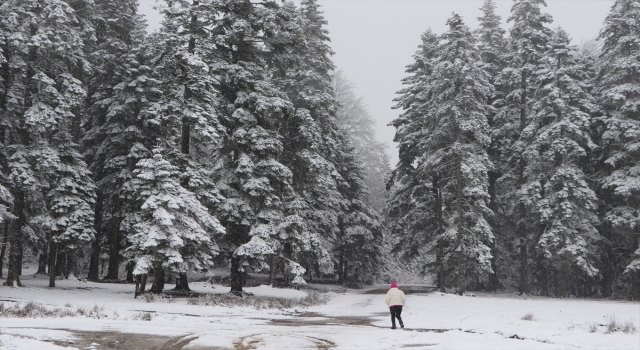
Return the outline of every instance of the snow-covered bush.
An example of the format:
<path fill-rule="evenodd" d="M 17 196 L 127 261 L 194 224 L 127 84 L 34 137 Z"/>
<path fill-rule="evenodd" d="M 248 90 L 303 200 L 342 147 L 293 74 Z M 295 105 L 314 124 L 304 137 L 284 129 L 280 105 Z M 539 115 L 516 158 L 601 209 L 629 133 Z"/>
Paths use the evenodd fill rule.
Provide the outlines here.
<path fill-rule="evenodd" d="M 92 308 L 88 308 L 78 307 L 74 308 L 70 307 L 50 307 L 43 304 L 33 302 L 21 303 L 16 303 L 12 305 L 9 305 L 4 303 L 0 303 L 0 318 L 49 318 L 72 317 L 87 317 L 100 319 L 103 318 L 107 318 L 107 316 L 104 312 L 104 307 L 100 307 L 96 305 Z M 117 318 L 117 314 L 115 313 L 113 318 Z"/>
<path fill-rule="evenodd" d="M 534 321 L 535 319 L 533 314 L 532 313 L 528 313 L 522 317 L 522 320 L 529 321 Z"/>
<path fill-rule="evenodd" d="M 297 307 L 307 307 L 326 304 L 330 298 L 327 295 L 312 291 L 306 297 L 300 298 L 283 298 L 271 297 L 253 296 L 245 295 L 243 298 L 234 294 L 210 294 L 188 299 L 187 302 L 190 305 L 203 305 L 207 306 L 244 307 L 248 306 L 257 309 L 285 309 Z"/>

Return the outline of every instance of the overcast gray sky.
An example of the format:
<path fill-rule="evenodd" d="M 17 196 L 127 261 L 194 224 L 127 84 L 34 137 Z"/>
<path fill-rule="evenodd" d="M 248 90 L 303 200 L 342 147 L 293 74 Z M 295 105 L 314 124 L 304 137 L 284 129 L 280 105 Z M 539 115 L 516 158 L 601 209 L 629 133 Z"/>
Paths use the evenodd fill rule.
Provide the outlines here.
<path fill-rule="evenodd" d="M 392 142 L 395 129 L 386 125 L 398 115 L 399 111 L 391 109 L 397 91 L 401 89 L 401 80 L 405 75 L 404 70 L 406 65 L 410 63 L 420 41 L 420 34 L 429 28 L 438 33 L 444 32 L 446 28 L 445 21 L 455 12 L 463 16 L 466 22 L 473 30 L 477 25 L 477 19 L 481 14 L 482 0 L 319 0 L 328 23 L 333 48 L 335 52 L 334 61 L 338 68 L 343 70 L 348 78 L 356 84 L 358 93 L 363 96 L 370 112 L 377 122 L 378 139 L 389 144 L 393 167 L 397 159 L 397 149 Z M 553 16 L 554 20 L 552 27 L 563 27 L 571 36 L 576 44 L 596 37 L 613 2 L 609 0 L 547 0 L 548 7 L 544 10 Z M 155 0 L 140 0 L 142 13 L 146 15 L 151 31 L 159 27 L 160 17 L 154 9 Z M 510 26 L 506 23 L 513 0 L 497 0 L 498 12 L 502 17 L 506 29 Z"/>

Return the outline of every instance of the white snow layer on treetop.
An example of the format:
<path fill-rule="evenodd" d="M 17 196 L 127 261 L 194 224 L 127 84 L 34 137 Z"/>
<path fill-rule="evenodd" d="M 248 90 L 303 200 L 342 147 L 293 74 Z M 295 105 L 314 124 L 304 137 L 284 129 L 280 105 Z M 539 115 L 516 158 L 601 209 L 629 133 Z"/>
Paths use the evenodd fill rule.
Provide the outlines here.
<path fill-rule="evenodd" d="M 235 250 L 234 255 L 236 256 L 253 259 L 275 254 L 273 250 L 261 237 L 257 236 L 253 236 L 249 242 L 240 246 Z"/>

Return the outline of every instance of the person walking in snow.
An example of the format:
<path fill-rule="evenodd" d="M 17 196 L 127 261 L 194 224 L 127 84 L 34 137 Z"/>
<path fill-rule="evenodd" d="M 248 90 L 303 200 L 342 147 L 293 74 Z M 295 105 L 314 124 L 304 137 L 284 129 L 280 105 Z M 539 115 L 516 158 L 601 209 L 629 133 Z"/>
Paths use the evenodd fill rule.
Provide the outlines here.
<path fill-rule="evenodd" d="M 396 282 L 392 282 L 390 290 L 386 293 L 386 303 L 390 309 L 392 324 L 392 329 L 396 329 L 396 325 L 395 320 L 397 318 L 401 328 L 404 328 L 404 325 L 401 316 L 402 309 L 406 299 L 404 292 L 399 289 Z"/>

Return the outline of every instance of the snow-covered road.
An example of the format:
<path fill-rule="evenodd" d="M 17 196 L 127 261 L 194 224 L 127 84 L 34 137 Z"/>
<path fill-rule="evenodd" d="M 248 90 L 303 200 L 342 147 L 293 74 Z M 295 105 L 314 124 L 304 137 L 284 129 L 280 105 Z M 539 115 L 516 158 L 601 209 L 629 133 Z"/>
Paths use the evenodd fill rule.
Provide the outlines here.
<path fill-rule="evenodd" d="M 133 299 L 133 285 L 87 283 L 76 281 L 58 281 L 58 288 L 48 289 L 43 279 L 25 279 L 26 288 L 0 287 L 0 299 L 7 305 L 33 301 L 53 307 L 93 309 L 97 304 L 100 316 L 28 319 L 22 318 L 0 318 L 0 348 L 5 349 L 59 349 L 63 347 L 82 349 L 319 349 L 388 349 L 399 348 L 422 349 L 585 349 L 640 350 L 640 332 L 629 334 L 618 332 L 606 334 L 606 326 L 614 316 L 618 323 L 632 322 L 636 329 L 640 330 L 640 303 L 629 302 L 523 297 L 508 294 L 494 295 L 459 296 L 437 293 L 409 295 L 402 315 L 407 329 L 392 331 L 383 295 L 364 295 L 350 292 L 330 293 L 330 301 L 324 305 L 295 310 L 256 310 L 245 306 L 236 308 L 187 305 L 185 300 L 156 300 L 148 304 L 144 299 Z M 276 295 L 284 297 L 302 297 L 304 292 L 261 287 L 250 289 L 257 295 Z M 192 283 L 192 289 L 203 292 L 227 292 L 226 287 Z M 140 320 L 145 311 L 150 315 L 151 321 Z M 521 319 L 531 313 L 533 320 Z"/>

